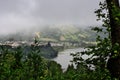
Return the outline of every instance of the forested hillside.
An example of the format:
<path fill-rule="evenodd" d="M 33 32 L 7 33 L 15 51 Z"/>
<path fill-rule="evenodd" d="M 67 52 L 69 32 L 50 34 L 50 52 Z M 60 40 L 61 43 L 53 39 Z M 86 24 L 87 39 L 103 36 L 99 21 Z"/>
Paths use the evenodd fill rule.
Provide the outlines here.
<path fill-rule="evenodd" d="M 3 35 L 0 34 L 0 80 L 120 80 L 120 9 L 119 0 L 101 0 L 104 2 L 99 2 L 99 9 L 95 10 L 96 16 L 98 17 L 97 21 L 103 22 L 101 26 L 84 28 L 84 26 L 76 25 L 49 25 L 39 26 L 27 29 L 27 28 L 10 33 L 7 33 Z M 80 45 L 83 45 L 84 49 L 82 52 L 78 52 L 72 53 L 71 51 L 69 52 L 73 59 L 69 61 L 72 63 L 68 66 L 68 67 L 66 71 L 61 67 L 62 66 L 51 59 L 54 58 L 58 56 L 59 49 L 56 48 L 60 48 L 65 49 L 68 48 L 72 45 L 73 46 L 74 45 L 77 44 L 77 47 L 83 47 Z M 49 0 L 49 3 L 47 3 L 43 11 L 48 12 L 46 11 L 51 12 L 49 17 L 48 22 L 52 22 L 52 20 L 51 16 L 56 19 L 55 20 L 59 17 L 58 16 L 54 17 L 55 16 L 53 7 L 59 7 L 54 9 L 58 11 L 62 8 L 69 6 L 69 8 L 65 8 L 65 11 L 63 9 L 63 12 L 69 12 L 68 9 L 70 10 L 72 19 L 76 18 L 79 16 L 75 13 L 74 17 L 71 10 L 75 8 L 80 9 L 80 13 L 82 13 L 81 9 L 82 10 L 89 10 L 90 5 L 87 9 L 85 5 L 85 7 L 78 7 L 77 3 L 74 3 L 74 6 L 70 7 L 71 6 L 73 2 L 73 0 L 69 1 L 65 0 L 63 2 L 66 1 L 71 5 L 67 5 L 62 3 L 59 5 L 64 4 L 60 7 L 61 6 L 47 5 L 50 3 L 57 0 Z M 19 14 L 19 18 L 20 17 L 24 14 L 25 16 L 29 17 L 28 13 L 26 16 L 26 10 L 30 8 L 31 9 L 32 7 L 32 11 L 27 10 L 30 13 L 35 10 L 36 13 L 36 9 L 35 5 L 39 6 L 38 5 L 34 3 L 30 2 L 29 8 L 23 11 L 23 14 Z M 65 21 L 64 20 L 64 19 L 69 21 L 70 18 L 66 19 L 68 16 L 68 14 L 64 15 L 66 16 L 61 15 L 60 17 L 65 18 L 61 20 Z M 33 14 L 32 14 L 30 18 L 27 19 L 37 19 L 34 16 L 38 15 L 38 13 L 37 13 L 33 16 Z M 47 15 L 45 15 L 43 19 L 40 15 L 38 20 L 42 21 L 41 19 L 45 20 Z M 92 0 L 89 0 L 84 3 L 88 5 Z M 2 24 L 0 23 L 2 25 L 6 24 L 6 19 L 2 19 L 4 23 Z M 24 7 L 19 7 L 21 11 Z M 82 14 L 78 15 L 82 17 L 84 15 Z M 83 21 L 85 24 L 89 25 L 87 21 L 87 23 Z M 60 58 L 60 61 L 66 62 Z M 90 42 L 90 45 L 85 46 L 85 44 L 89 44 Z M 91 22 L 91 18 L 87 20 Z M 52 6 L 50 10 L 47 9 Z M 17 22 L 17 19 L 15 19 L 15 22 Z M 83 1 L 81 0 L 75 0 L 78 1 Z M 7 19 L 9 19 L 8 16 L 7 14 Z M 20 12 L 18 11 L 17 15 Z M 64 53 L 59 53 L 59 54 L 63 54 Z M 44 1 L 46 0 L 42 0 L 42 2 Z M 6 8 L 2 10 L 4 11 Z M 43 13 L 43 15 L 47 13 Z M 12 17 L 10 17 L 11 21 Z M 85 18 L 87 17 L 83 17 L 83 19 Z M 12 6 L 11 4 L 9 7 Z M 29 21 L 32 22 L 33 20 Z M 11 0 L 11 1 L 9 3 L 13 1 Z M 94 0 L 95 3 L 96 0 Z M 42 11 L 39 12 L 42 13 Z M 68 2 L 70 1 L 71 3 Z M 90 1 L 89 3 L 87 2 Z M 56 20 L 55 23 L 57 22 Z M 96 45 L 91 45 L 94 44 Z"/>
<path fill-rule="evenodd" d="M 74 25 L 53 25 L 51 26 L 45 26 L 42 28 L 37 28 L 30 30 L 25 30 L 10 34 L 4 35 L 0 35 L 0 40 L 3 41 L 13 41 L 11 40 L 16 41 L 16 40 L 19 41 L 25 41 L 25 40 L 29 41 L 33 41 L 34 38 L 36 34 L 34 33 L 38 32 L 40 36 L 40 41 L 56 41 L 54 42 L 58 41 L 62 41 L 75 42 L 83 42 L 81 41 L 90 42 L 94 42 L 97 35 L 96 34 L 93 30 L 92 32 L 90 28 L 80 28 L 80 26 L 77 26 L 77 27 Z M 104 36 L 103 34 L 102 36 Z"/>

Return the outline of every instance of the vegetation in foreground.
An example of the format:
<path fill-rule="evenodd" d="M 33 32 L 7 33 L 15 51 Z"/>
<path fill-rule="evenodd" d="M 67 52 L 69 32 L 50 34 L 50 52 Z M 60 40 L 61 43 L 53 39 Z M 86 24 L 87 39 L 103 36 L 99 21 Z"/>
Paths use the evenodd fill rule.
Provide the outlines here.
<path fill-rule="evenodd" d="M 7 49 L 2 49 L 0 55 L 0 80 L 81 80 L 79 79 L 88 80 L 100 80 L 105 78 L 106 79 L 110 80 L 110 77 L 107 75 L 109 74 L 106 69 L 106 71 L 102 71 L 101 69 L 95 70 L 90 70 L 86 65 L 82 64 L 77 65 L 77 67 L 78 68 L 74 69 L 73 65 L 69 66 L 66 72 L 63 72 L 61 68 L 61 65 L 53 61 L 49 61 L 42 57 L 35 51 L 34 52 L 32 51 L 26 56 L 23 55 L 20 48 L 19 48 L 15 51 L 11 51 Z"/>
<path fill-rule="evenodd" d="M 104 32 L 104 34 L 108 33 L 108 36 L 104 38 L 101 38 L 99 35 L 97 38 L 97 42 L 98 42 L 96 46 L 93 46 L 86 51 L 81 53 L 72 54 L 72 55 L 74 58 L 72 62 L 76 64 L 76 68 L 74 69 L 73 65 L 70 65 L 67 70 L 67 71 L 63 73 L 60 65 L 56 63 L 53 61 L 48 61 L 40 56 L 36 51 L 32 51 L 26 56 L 24 58 L 22 53 L 21 55 L 21 49 L 19 49 L 15 51 L 10 51 L 7 49 L 2 49 L 0 53 L 0 79 L 3 80 L 119 80 L 120 78 L 119 71 L 115 73 L 116 75 L 116 76 L 112 74 L 109 73 L 107 65 L 110 64 L 106 62 L 110 59 L 108 58 L 116 59 L 116 57 L 119 57 L 119 53 L 118 55 L 120 49 L 119 44 L 115 43 L 114 47 L 110 39 L 111 35 L 110 36 L 111 27 L 109 18 L 108 14 L 106 15 L 104 10 L 108 9 L 106 3 L 100 3 L 100 10 L 99 8 L 96 12 L 99 19 L 102 17 L 102 21 L 104 22 L 103 26 L 107 30 L 103 31 L 103 28 L 94 28 L 95 31 L 99 32 Z M 83 54 L 91 55 L 91 57 L 85 60 L 82 57 Z M 120 21 L 118 18 L 120 15 L 117 15 L 117 17 L 115 13 L 116 25 Z M 116 7 L 112 5 L 115 2 L 112 0 L 114 2 L 109 4 L 111 4 L 112 8 L 116 10 Z M 118 69 L 119 68 L 115 69 L 114 65 L 111 66 L 114 68 L 111 72 Z M 110 52 L 114 52 L 115 54 L 111 56 L 109 55 L 113 54 Z M 116 12 L 120 13 L 119 12 L 118 9 Z M 115 63 L 116 66 L 119 63 Z M 117 78 L 114 78 L 115 77 Z"/>

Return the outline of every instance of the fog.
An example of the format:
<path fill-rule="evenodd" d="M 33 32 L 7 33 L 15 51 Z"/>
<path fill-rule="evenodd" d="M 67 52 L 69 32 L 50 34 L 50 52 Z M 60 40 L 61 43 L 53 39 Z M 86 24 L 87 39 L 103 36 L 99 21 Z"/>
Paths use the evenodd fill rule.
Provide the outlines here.
<path fill-rule="evenodd" d="M 34 27 L 44 27 L 44 25 L 52 25 L 57 24 L 68 25 L 73 24 L 81 26 L 79 27 L 84 27 L 96 25 L 100 25 L 101 23 L 102 22 L 97 22 L 96 19 L 97 18 L 94 13 L 95 10 L 98 9 L 99 5 L 98 6 L 100 0 L 0 0 L 0 34 L 6 34 L 16 32 L 20 30 L 27 30 Z"/>

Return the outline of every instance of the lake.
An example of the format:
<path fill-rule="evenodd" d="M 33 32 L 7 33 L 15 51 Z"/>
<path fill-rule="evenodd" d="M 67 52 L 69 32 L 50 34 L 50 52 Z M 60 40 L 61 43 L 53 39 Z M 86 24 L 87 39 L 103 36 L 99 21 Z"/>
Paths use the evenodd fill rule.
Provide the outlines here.
<path fill-rule="evenodd" d="M 59 52 L 57 57 L 53 59 L 55 61 L 61 65 L 63 70 L 66 70 L 69 64 L 71 64 L 71 62 L 70 62 L 73 58 L 74 57 L 70 56 L 71 53 L 75 53 L 80 52 L 86 50 L 83 48 L 77 48 L 73 49 L 67 49 L 63 51 Z M 86 58 L 89 56 L 85 55 L 82 57 Z"/>

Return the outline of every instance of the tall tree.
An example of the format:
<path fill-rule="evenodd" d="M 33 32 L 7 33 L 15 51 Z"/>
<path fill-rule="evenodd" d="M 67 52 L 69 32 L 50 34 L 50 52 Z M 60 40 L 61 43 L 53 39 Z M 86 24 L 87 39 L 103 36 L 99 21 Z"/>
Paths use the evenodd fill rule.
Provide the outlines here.
<path fill-rule="evenodd" d="M 112 49 L 111 55 L 109 61 L 108 59 L 108 63 L 107 66 L 109 70 L 113 77 L 115 77 L 120 78 L 120 13 L 119 0 L 106 0 L 107 5 L 108 7 L 109 15 L 110 23 L 111 31 L 111 35 Z M 115 49 L 116 45 L 118 47 L 116 51 Z"/>
<path fill-rule="evenodd" d="M 113 45 L 116 43 L 120 44 L 120 23 L 118 22 L 120 17 L 120 12 L 119 8 L 120 10 L 119 5 L 119 0 L 106 0 L 108 6 L 109 14 L 110 22 L 111 30 L 111 34 L 112 40 L 111 38 L 112 42 Z"/>

